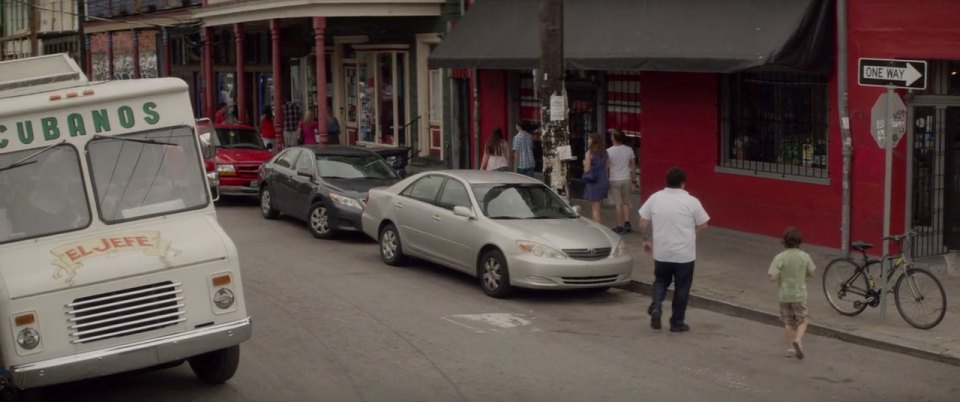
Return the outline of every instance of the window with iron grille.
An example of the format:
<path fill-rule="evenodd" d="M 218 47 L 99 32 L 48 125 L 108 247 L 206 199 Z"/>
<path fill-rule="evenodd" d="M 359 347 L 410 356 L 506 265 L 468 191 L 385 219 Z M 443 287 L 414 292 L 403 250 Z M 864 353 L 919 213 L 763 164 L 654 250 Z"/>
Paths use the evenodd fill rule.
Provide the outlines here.
<path fill-rule="evenodd" d="M 787 71 L 760 71 L 721 76 L 721 123 L 718 164 L 723 168 L 771 177 L 827 178 L 828 120 L 827 76 L 822 74 Z"/>

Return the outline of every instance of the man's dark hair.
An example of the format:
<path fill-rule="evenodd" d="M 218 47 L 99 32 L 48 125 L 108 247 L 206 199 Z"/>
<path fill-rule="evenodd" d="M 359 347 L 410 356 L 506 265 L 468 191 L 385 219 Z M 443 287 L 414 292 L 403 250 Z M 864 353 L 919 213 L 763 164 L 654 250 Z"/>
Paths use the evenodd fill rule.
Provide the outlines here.
<path fill-rule="evenodd" d="M 799 248 L 803 241 L 802 237 L 799 231 L 796 228 L 790 227 L 785 230 L 783 239 L 783 243 L 784 247 L 789 248 Z"/>
<path fill-rule="evenodd" d="M 685 173 L 681 168 L 677 167 L 673 167 L 667 172 L 665 180 L 666 182 L 666 187 L 671 188 L 680 188 L 686 181 L 686 177 Z"/>
<path fill-rule="evenodd" d="M 624 133 L 620 130 L 614 130 L 613 134 L 612 135 L 615 141 L 620 144 L 624 144 L 625 142 L 626 137 Z"/>

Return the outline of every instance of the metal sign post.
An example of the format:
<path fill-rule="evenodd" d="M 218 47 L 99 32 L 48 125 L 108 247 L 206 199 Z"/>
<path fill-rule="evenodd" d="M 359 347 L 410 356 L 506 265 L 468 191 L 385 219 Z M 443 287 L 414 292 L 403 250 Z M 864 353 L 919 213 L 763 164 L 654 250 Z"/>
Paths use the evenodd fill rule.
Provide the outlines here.
<path fill-rule="evenodd" d="M 871 131 L 876 142 L 885 152 L 883 212 L 883 238 L 890 237 L 892 190 L 893 150 L 904 136 L 906 129 L 906 106 L 900 97 L 895 92 L 893 87 L 888 87 L 887 92 L 879 97 L 871 112 L 871 118 L 872 122 Z M 889 287 L 886 273 L 893 269 L 892 260 L 886 259 L 880 263 L 880 293 L 881 321 L 886 321 L 886 291 Z M 882 252 L 884 256 L 889 255 L 890 250 L 888 241 L 882 241 Z"/>

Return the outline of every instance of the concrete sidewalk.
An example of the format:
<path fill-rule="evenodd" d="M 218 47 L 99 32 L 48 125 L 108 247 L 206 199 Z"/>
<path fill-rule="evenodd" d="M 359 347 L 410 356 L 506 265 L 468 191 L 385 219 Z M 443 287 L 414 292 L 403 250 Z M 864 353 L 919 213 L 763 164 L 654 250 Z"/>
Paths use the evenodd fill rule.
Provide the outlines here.
<path fill-rule="evenodd" d="M 960 278 L 950 278 L 942 267 L 931 267 L 944 286 L 947 296 L 948 306 L 946 316 L 938 326 L 929 330 L 916 329 L 905 322 L 895 307 L 892 297 L 888 297 L 886 320 L 881 319 L 880 308 L 869 308 L 860 315 L 853 317 L 842 316 L 829 306 L 822 289 L 822 273 L 828 262 L 840 255 L 838 250 L 806 245 L 801 248 L 810 253 L 817 265 L 818 271 L 808 285 L 810 320 L 809 331 L 814 334 L 830 336 L 864 345 L 952 364 L 960 366 Z M 772 258 L 783 249 L 778 239 L 711 227 L 698 238 L 698 253 L 690 305 L 780 326 L 776 286 L 769 281 L 766 273 Z M 642 251 L 640 234 L 628 233 L 624 238 L 635 261 L 634 283 L 628 289 L 649 294 L 654 280 L 652 257 Z M 616 217 L 612 206 L 604 206 L 603 211 L 604 223 L 612 227 Z M 580 199 L 574 202 L 582 207 L 582 215 L 589 217 L 589 205 Z M 634 199 L 632 221 L 636 228 L 638 201 Z M 696 322 L 690 322 L 691 327 L 696 331 Z M 941 258 L 932 262 L 943 264 Z"/>

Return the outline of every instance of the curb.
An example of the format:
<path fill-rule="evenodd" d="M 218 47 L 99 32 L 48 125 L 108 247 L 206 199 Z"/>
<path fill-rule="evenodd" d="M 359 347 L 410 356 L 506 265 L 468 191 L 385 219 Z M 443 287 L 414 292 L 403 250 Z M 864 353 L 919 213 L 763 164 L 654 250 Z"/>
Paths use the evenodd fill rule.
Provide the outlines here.
<path fill-rule="evenodd" d="M 949 352 L 945 353 L 883 341 L 827 326 L 810 322 L 806 333 L 824 336 L 880 350 L 897 353 L 956 366 L 960 366 L 960 356 Z M 697 295 L 690 293 L 688 305 L 694 307 L 778 327 L 782 326 L 779 316 L 748 307 L 720 300 Z M 652 297 L 652 284 L 636 281 L 632 281 L 631 283 L 619 288 Z M 672 297 L 673 290 L 669 289 L 667 293 L 667 298 Z"/>

